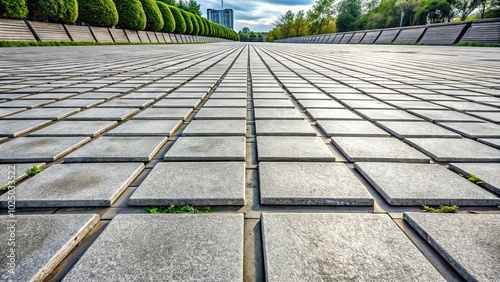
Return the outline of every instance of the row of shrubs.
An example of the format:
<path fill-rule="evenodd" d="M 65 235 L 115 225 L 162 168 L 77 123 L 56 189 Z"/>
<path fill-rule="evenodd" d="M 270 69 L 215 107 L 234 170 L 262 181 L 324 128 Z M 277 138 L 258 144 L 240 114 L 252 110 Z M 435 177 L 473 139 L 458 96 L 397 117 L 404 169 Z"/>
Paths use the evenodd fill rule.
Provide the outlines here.
<path fill-rule="evenodd" d="M 71 24 L 77 21 L 84 22 L 93 26 L 111 27 L 115 26 L 119 28 L 138 30 L 160 31 L 173 33 L 206 36 L 224 38 L 232 40 L 239 40 L 239 35 L 233 30 L 173 6 L 166 4 L 167 0 L 41 0 L 0 0 L 0 17 L 20 19 L 28 18 L 41 21 Z"/>

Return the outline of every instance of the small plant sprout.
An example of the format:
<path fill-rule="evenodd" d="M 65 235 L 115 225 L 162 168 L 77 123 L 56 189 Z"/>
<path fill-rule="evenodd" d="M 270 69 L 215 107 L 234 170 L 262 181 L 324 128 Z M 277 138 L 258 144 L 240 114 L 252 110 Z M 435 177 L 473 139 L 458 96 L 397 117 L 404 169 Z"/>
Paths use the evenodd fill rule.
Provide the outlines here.
<path fill-rule="evenodd" d="M 441 206 L 438 208 L 434 208 L 432 207 L 423 205 L 423 212 L 432 213 L 457 213 L 459 208 L 457 205 L 449 206 Z"/>
<path fill-rule="evenodd" d="M 11 186 L 8 185 L 4 186 L 0 188 L 0 192 L 7 191 L 8 191 L 10 187 Z"/>
<path fill-rule="evenodd" d="M 468 174 L 467 176 L 462 175 L 464 174 L 459 174 L 459 176 L 463 177 L 472 182 L 478 185 L 487 184 L 487 182 L 479 178 L 472 174 Z"/>
<path fill-rule="evenodd" d="M 24 172 L 29 176 L 34 176 L 38 174 L 44 170 L 43 168 L 40 168 L 35 165 L 36 166 L 34 166 Z"/>
<path fill-rule="evenodd" d="M 146 211 L 153 214 L 161 213 L 182 214 L 186 213 L 193 214 L 204 213 L 208 213 L 213 211 L 213 207 L 207 206 L 201 209 L 199 209 L 195 207 L 187 205 L 181 207 L 179 206 L 171 205 L 167 207 L 155 207 L 147 208 Z"/>

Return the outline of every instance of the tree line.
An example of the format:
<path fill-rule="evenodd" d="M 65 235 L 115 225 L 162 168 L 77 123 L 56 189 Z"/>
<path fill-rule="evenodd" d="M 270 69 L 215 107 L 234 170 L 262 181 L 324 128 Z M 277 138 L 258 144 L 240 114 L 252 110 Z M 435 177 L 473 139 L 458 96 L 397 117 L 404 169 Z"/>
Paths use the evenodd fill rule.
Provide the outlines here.
<path fill-rule="evenodd" d="M 217 37 L 235 40 L 239 40 L 238 34 L 233 30 L 201 17 L 200 5 L 194 0 L 157 0 L 36 0 L 0 0 L 0 17 L 18 19 L 25 19 L 66 24 L 83 23 L 93 26 L 113 27 L 136 30 L 160 31 L 172 33 Z"/>
<path fill-rule="evenodd" d="M 306 12 L 302 10 L 296 13 L 289 11 L 279 17 L 275 23 L 276 27 L 269 32 L 268 40 L 272 41 L 278 39 L 293 37 L 348 31 L 374 29 L 448 22 L 500 17 L 500 0 L 341 0 L 337 2 L 333 0 L 317 0 L 311 9 Z"/>

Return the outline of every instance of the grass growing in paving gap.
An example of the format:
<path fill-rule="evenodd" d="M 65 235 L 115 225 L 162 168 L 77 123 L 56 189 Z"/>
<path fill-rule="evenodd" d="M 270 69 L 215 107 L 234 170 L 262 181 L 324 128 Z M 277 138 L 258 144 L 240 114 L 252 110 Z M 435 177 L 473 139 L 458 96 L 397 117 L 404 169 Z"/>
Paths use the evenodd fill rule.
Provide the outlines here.
<path fill-rule="evenodd" d="M 35 47 L 58 46 L 89 46 L 112 45 L 152 45 L 183 44 L 207 44 L 198 42 L 194 43 L 131 43 L 111 42 L 107 43 L 91 42 L 64 42 L 50 41 L 46 42 L 34 41 L 0 41 L 0 47 Z"/>
<path fill-rule="evenodd" d="M 432 213 L 457 213 L 459 209 L 460 208 L 456 205 L 450 206 L 440 206 L 439 208 L 435 208 L 423 205 L 423 212 Z"/>
<path fill-rule="evenodd" d="M 184 213 L 194 214 L 203 213 L 208 213 L 213 211 L 213 207 L 207 206 L 201 209 L 199 209 L 195 207 L 187 205 L 183 206 L 179 206 L 171 205 L 167 207 L 151 207 L 146 209 L 147 212 L 152 214 L 165 213 L 179 214 Z"/>

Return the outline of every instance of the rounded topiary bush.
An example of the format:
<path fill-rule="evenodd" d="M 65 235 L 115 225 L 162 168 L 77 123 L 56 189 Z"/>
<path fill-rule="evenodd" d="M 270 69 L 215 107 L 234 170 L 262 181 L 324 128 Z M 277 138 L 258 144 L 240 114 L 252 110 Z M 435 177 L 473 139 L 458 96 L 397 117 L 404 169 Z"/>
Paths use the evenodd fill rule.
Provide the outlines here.
<path fill-rule="evenodd" d="M 0 0 L 0 17 L 5 18 L 21 19 L 25 18 L 28 14 L 28 10 L 26 2 L 26 0 Z"/>
<path fill-rule="evenodd" d="M 163 17 L 164 25 L 162 29 L 162 31 L 169 33 L 175 31 L 175 20 L 169 6 L 162 2 L 158 1 L 157 0 L 157 4 Z"/>
<path fill-rule="evenodd" d="M 210 29 L 209 22 L 206 18 L 202 18 L 202 19 L 204 26 L 205 32 L 205 36 L 210 36 Z"/>
<path fill-rule="evenodd" d="M 114 0 L 119 16 L 119 20 L 117 25 L 121 28 L 127 29 L 138 30 L 144 30 L 146 26 L 146 15 L 142 6 L 141 2 L 138 0 Z"/>
<path fill-rule="evenodd" d="M 112 27 L 118 23 L 118 12 L 114 3 L 112 0 L 78 0 L 78 20 L 86 23 L 90 25 L 106 27 Z"/>
<path fill-rule="evenodd" d="M 199 34 L 200 28 L 197 20 L 195 15 L 190 13 L 188 13 L 190 17 L 191 21 L 193 25 L 193 30 L 191 34 L 193 35 L 197 35 Z"/>
<path fill-rule="evenodd" d="M 178 8 L 173 6 L 169 6 L 170 11 L 171 11 L 175 21 L 175 28 L 174 32 L 178 34 L 183 34 L 186 30 L 186 23 L 182 15 L 182 14 Z"/>
<path fill-rule="evenodd" d="M 141 3 L 145 12 L 147 21 L 146 22 L 146 30 L 155 31 L 160 31 L 163 27 L 164 24 L 163 19 L 162 13 L 161 13 L 155 0 L 140 0 Z"/>
<path fill-rule="evenodd" d="M 183 33 L 188 34 L 192 34 L 193 30 L 193 24 L 189 15 L 189 13 L 181 9 L 180 10 L 180 11 L 186 23 L 186 31 Z"/>
<path fill-rule="evenodd" d="M 198 23 L 199 29 L 198 35 L 203 36 L 204 36 L 205 32 L 205 30 L 203 22 L 200 16 L 195 15 L 195 18 Z"/>
<path fill-rule="evenodd" d="M 77 20 L 78 16 L 78 4 L 77 0 L 28 0 L 29 17 L 36 20 L 60 23 L 73 23 Z"/>

